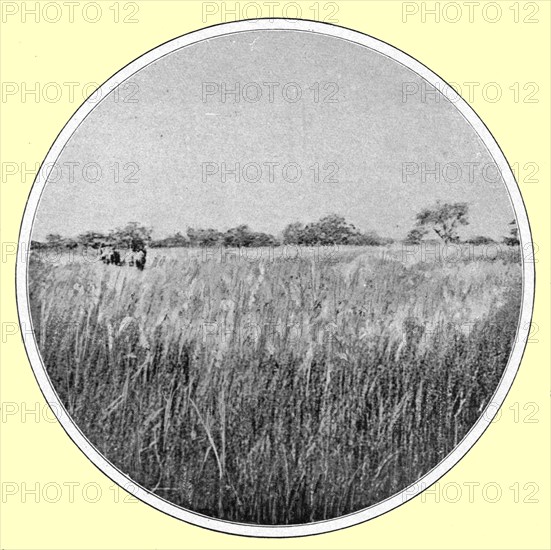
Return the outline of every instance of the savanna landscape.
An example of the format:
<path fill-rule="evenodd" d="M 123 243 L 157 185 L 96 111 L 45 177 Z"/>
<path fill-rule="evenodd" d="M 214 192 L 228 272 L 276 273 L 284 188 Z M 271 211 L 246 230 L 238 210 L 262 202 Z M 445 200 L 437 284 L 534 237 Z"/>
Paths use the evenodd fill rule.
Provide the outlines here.
<path fill-rule="evenodd" d="M 342 516 L 378 502 L 404 489 L 440 462 L 459 443 L 487 407 L 506 366 L 517 329 L 523 281 L 515 226 L 500 246 L 472 242 L 468 254 L 441 254 L 443 244 L 459 243 L 454 233 L 461 224 L 457 205 L 449 233 L 429 247 L 421 238 L 429 228 L 443 230 L 435 215 L 418 216 L 415 232 L 407 242 L 374 241 L 373 234 L 363 238 L 341 219 L 349 232 L 347 238 L 314 237 L 314 243 L 300 242 L 304 235 L 316 235 L 321 226 L 292 225 L 283 240 L 267 246 L 232 247 L 219 240 L 202 247 L 188 240 L 187 246 L 149 246 L 144 271 L 104 264 L 94 252 L 76 244 L 53 255 L 51 249 L 35 247 L 30 256 L 28 288 L 34 334 L 52 384 L 76 425 L 105 457 L 137 483 L 173 503 L 196 512 L 221 519 L 267 525 L 304 523 Z"/>
<path fill-rule="evenodd" d="M 453 101 L 430 81 L 401 52 L 394 60 L 386 43 L 382 49 L 343 36 L 276 27 L 224 34 L 146 56 L 147 63 L 95 102 L 82 107 L 51 148 L 29 198 L 19 242 L 24 261 L 18 262 L 18 303 L 22 320 L 30 318 L 41 364 L 32 341 L 25 342 L 43 393 L 53 400 L 47 377 L 68 414 L 59 419 L 82 448 L 92 462 L 118 482 L 126 477 L 152 494 L 138 494 L 148 504 L 190 523 L 225 532 L 273 537 L 320 533 L 372 517 L 412 497 L 411 491 L 362 516 L 315 526 L 304 524 L 336 519 L 377 504 L 417 483 L 438 465 L 447 470 L 477 438 L 464 439 L 480 418 L 476 437 L 501 402 L 515 368 L 517 356 L 501 385 L 514 343 L 527 338 L 525 322 L 519 327 L 521 304 L 527 316 L 532 282 L 522 277 L 531 274 L 529 228 L 515 177 L 491 135 L 465 102 Z M 84 447 L 81 434 L 124 476 L 117 476 Z M 263 529 L 274 525 L 300 527 L 296 529 Z M 232 527 L 215 519 L 247 524 Z"/>

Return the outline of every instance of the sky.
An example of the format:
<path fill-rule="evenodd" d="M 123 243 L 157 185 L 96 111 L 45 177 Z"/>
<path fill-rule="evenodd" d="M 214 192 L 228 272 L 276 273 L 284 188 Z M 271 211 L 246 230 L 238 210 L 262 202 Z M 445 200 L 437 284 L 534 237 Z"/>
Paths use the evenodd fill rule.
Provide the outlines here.
<path fill-rule="evenodd" d="M 394 238 L 404 237 L 414 224 L 416 212 L 437 202 L 468 202 L 470 223 L 464 235 L 486 235 L 497 239 L 508 233 L 508 223 L 515 217 L 506 190 L 483 143 L 453 104 L 442 96 L 438 100 L 415 92 L 404 100 L 403 89 L 414 90 L 428 85 L 415 73 L 390 58 L 368 48 L 338 38 L 300 31 L 266 30 L 214 38 L 179 49 L 140 70 L 114 92 L 102 99 L 74 133 L 57 160 L 57 165 L 43 191 L 33 226 L 33 239 L 42 241 L 49 232 L 71 237 L 88 230 L 108 231 L 133 220 L 151 227 L 158 238 L 194 227 L 224 229 L 246 223 L 254 230 L 279 234 L 288 223 L 314 221 L 330 213 L 340 214 L 359 228 Z M 225 90 L 238 89 L 239 102 Z M 239 179 L 231 172 L 237 168 Z"/>

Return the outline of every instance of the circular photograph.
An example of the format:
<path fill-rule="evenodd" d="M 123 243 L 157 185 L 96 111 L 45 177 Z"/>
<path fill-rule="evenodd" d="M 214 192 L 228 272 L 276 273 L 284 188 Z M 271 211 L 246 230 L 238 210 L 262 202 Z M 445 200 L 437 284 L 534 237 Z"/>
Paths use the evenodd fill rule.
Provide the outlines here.
<path fill-rule="evenodd" d="M 25 344 L 40 387 L 70 437 L 103 472 L 141 500 L 177 518 L 212 529 L 237 534 L 281 537 L 320 533 L 356 524 L 396 508 L 431 485 L 463 457 L 489 424 L 508 391 L 520 363 L 531 318 L 533 275 L 529 226 L 519 190 L 504 156 L 485 125 L 453 89 L 419 62 L 382 41 L 341 27 L 299 20 L 253 20 L 214 26 L 165 43 L 126 66 L 89 97 L 61 132 L 40 169 L 30 195 L 22 225 L 17 280 L 20 318 L 29 328 Z"/>

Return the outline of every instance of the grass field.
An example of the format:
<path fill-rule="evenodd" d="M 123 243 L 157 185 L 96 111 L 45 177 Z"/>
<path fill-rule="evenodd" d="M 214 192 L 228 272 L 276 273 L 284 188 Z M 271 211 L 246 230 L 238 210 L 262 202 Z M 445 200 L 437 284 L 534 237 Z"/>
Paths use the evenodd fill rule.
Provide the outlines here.
<path fill-rule="evenodd" d="M 328 255 L 305 249 L 291 254 L 250 252 L 248 259 L 185 249 L 150 250 L 145 271 L 84 261 L 48 261 L 33 255 L 29 267 L 29 293 L 36 340 L 54 386 L 76 424 L 101 453 L 138 483 L 177 505 L 215 517 L 260 524 L 301 523 L 331 518 L 362 509 L 401 490 L 439 463 L 467 433 L 491 398 L 506 365 L 517 327 L 521 297 L 521 268 L 512 253 L 453 262 L 413 259 L 403 260 L 391 249 L 345 247 Z"/>

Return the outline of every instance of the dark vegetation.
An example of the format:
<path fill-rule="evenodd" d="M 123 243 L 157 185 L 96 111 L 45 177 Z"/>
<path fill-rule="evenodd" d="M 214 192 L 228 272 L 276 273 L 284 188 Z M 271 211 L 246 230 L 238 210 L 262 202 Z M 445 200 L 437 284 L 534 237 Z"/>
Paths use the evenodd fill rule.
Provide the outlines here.
<path fill-rule="evenodd" d="M 279 237 L 266 233 L 254 231 L 247 225 L 239 225 L 224 232 L 211 228 L 206 229 L 188 227 L 185 235 L 179 231 L 173 235 L 160 239 L 152 239 L 152 230 L 135 222 L 129 222 L 126 226 L 107 233 L 88 231 L 75 238 L 65 238 L 58 234 L 47 235 L 46 242 L 33 241 L 31 245 L 33 249 L 48 248 L 74 249 L 78 247 L 99 248 L 105 244 L 135 250 L 143 249 L 146 245 L 152 248 L 207 247 L 270 247 L 284 245 L 323 246 L 342 245 L 365 246 L 379 246 L 392 243 L 393 239 L 381 237 L 372 231 L 362 232 L 340 215 L 333 214 L 324 217 L 316 222 L 305 224 L 298 222 L 289 224 Z M 419 244 L 433 235 L 446 244 L 455 243 L 464 243 L 476 245 L 486 245 L 496 243 L 492 238 L 478 235 L 461 241 L 459 234 L 460 227 L 468 225 L 468 206 L 464 203 L 437 203 L 433 207 L 423 209 L 416 217 L 416 224 L 402 242 L 413 245 Z M 502 239 L 501 243 L 512 247 L 520 244 L 516 222 L 514 219 L 510 224 L 510 234 Z"/>

